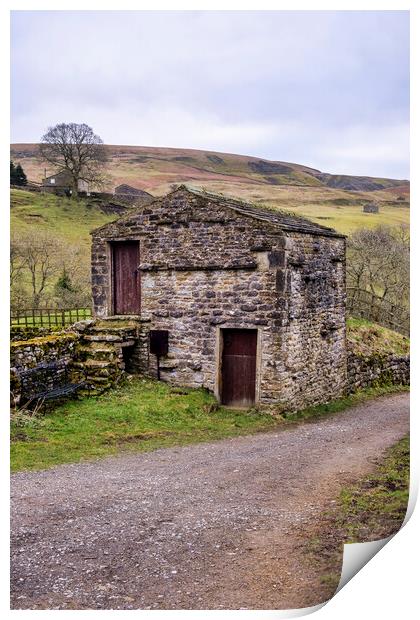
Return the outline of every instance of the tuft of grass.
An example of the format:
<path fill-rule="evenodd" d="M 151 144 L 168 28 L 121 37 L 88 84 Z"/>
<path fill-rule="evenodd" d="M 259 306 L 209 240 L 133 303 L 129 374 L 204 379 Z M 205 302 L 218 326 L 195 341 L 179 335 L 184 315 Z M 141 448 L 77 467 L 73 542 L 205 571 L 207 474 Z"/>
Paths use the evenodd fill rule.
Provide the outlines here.
<path fill-rule="evenodd" d="M 373 474 L 366 477 L 358 484 L 343 489 L 340 496 L 340 513 L 337 518 L 338 523 L 343 529 L 345 533 L 345 542 L 349 543 L 380 539 L 395 533 L 401 525 L 404 519 L 408 503 L 409 485 L 410 455 L 409 438 L 408 435 L 388 451 L 385 459 Z"/>
<path fill-rule="evenodd" d="M 66 402 L 40 416 L 33 417 L 27 411 L 19 419 L 19 412 L 13 412 L 11 420 L 11 466 L 13 471 L 25 469 L 41 469 L 64 463 L 115 455 L 123 450 L 148 451 L 162 447 L 207 441 L 270 430 L 281 426 L 285 428 L 298 421 L 340 411 L 367 398 L 396 391 L 396 387 L 371 389 L 327 405 L 310 408 L 287 419 L 252 410 L 234 410 L 219 406 L 214 397 L 207 391 L 172 387 L 167 384 L 135 377 L 101 396 L 85 398 Z"/>

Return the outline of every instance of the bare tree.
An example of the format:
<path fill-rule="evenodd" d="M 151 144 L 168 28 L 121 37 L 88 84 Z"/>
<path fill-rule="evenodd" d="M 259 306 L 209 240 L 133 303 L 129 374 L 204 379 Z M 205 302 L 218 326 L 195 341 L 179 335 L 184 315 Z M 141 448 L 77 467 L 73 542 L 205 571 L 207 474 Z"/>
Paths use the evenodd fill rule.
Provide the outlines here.
<path fill-rule="evenodd" d="M 55 285 L 55 303 L 60 307 L 82 307 L 90 305 L 91 299 L 90 272 L 90 264 L 89 257 L 85 248 L 73 245 L 68 245 L 62 248 L 57 264 L 60 275 Z"/>
<path fill-rule="evenodd" d="M 38 307 L 42 297 L 51 281 L 57 274 L 57 263 L 56 256 L 61 250 L 60 244 L 55 237 L 45 233 L 35 232 L 31 232 L 20 239 L 20 254 L 25 272 L 27 271 L 28 279 L 31 292 L 33 306 Z"/>
<path fill-rule="evenodd" d="M 106 149 L 101 138 L 93 132 L 92 128 L 85 124 L 67 123 L 60 123 L 53 127 L 49 127 L 47 132 L 42 136 L 39 148 L 42 158 L 60 171 L 68 172 L 72 180 L 73 197 L 78 195 L 79 181 L 84 181 L 98 188 L 102 188 L 105 182 L 104 167 L 107 160 Z"/>
<path fill-rule="evenodd" d="M 380 226 L 371 230 L 363 229 L 356 231 L 348 240 L 347 275 L 348 284 L 361 290 L 367 290 L 380 297 L 399 305 L 407 305 L 409 296 L 409 253 L 410 249 L 409 230 L 407 226 L 392 228 L 388 226 Z"/>
<path fill-rule="evenodd" d="M 22 250 L 20 242 L 17 238 L 13 236 L 10 242 L 10 288 L 17 284 L 24 268 L 24 260 L 22 254 Z"/>

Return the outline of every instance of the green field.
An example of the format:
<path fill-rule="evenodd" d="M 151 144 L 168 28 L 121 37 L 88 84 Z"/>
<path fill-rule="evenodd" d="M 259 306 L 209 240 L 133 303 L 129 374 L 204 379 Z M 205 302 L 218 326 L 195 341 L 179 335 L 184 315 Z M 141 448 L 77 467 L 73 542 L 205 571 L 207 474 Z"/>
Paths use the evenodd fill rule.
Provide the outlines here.
<path fill-rule="evenodd" d="M 115 454 L 123 450 L 149 451 L 155 448 L 223 438 L 271 428 L 277 423 L 272 416 L 256 413 L 219 408 L 213 396 L 204 390 L 177 389 L 165 384 L 134 377 L 121 386 L 99 397 L 67 402 L 46 415 L 35 416 L 18 413 L 12 414 L 11 449 L 12 469 L 41 468 L 67 462 L 72 462 Z"/>
<path fill-rule="evenodd" d="M 90 319 L 92 315 L 92 312 L 90 308 L 82 308 L 78 309 L 60 310 L 34 309 L 34 312 L 25 311 L 21 314 L 19 313 L 11 316 L 11 327 L 55 327 L 71 325 L 80 320 Z"/>
<path fill-rule="evenodd" d="M 32 192 L 13 189 L 11 193 L 11 233 L 18 236 L 35 230 L 50 233 L 69 244 L 81 247 L 88 251 L 90 247 L 90 231 L 117 217 L 103 213 L 98 207 L 91 207 L 87 201 L 83 199 L 76 200 L 44 193 Z"/>
<path fill-rule="evenodd" d="M 360 207 L 352 206 L 341 207 L 324 204 L 309 204 L 291 208 L 295 213 L 321 224 L 335 229 L 342 233 L 348 235 L 360 228 L 374 228 L 379 225 L 397 226 L 403 224 L 409 225 L 409 209 L 384 206 L 380 208 L 380 213 L 376 214 L 367 214 L 362 212 Z"/>

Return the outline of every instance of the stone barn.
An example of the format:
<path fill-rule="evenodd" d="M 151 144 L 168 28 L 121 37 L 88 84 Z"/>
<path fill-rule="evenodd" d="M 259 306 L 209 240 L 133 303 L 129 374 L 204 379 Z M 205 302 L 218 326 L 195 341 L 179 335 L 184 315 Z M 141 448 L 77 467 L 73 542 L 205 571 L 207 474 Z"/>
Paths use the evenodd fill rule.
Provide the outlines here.
<path fill-rule="evenodd" d="M 366 213 L 375 213 L 373 214 L 379 213 L 379 206 L 375 203 L 369 203 L 364 205 L 363 206 L 363 212 Z"/>
<path fill-rule="evenodd" d="M 130 367 L 147 376 L 157 376 L 173 385 L 209 389 L 223 405 L 243 407 L 275 405 L 278 410 L 295 410 L 342 396 L 346 382 L 345 299 L 345 237 L 331 229 L 284 212 L 255 206 L 220 195 L 215 195 L 181 186 L 169 194 L 93 231 L 92 236 L 92 278 L 94 315 L 109 327 L 134 321 L 137 326 L 137 341 L 123 357 Z"/>
<path fill-rule="evenodd" d="M 139 204 L 148 202 L 154 198 L 151 194 L 143 190 L 130 186 L 126 184 L 121 184 L 114 189 L 114 196 L 119 199 L 130 204 L 139 203 Z"/>

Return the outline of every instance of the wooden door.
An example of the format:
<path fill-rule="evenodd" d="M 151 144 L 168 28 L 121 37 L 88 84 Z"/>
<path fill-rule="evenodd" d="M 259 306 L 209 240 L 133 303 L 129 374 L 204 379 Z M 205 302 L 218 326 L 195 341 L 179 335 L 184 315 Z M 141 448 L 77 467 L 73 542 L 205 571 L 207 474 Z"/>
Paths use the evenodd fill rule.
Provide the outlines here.
<path fill-rule="evenodd" d="M 138 268 L 139 264 L 139 241 L 114 242 L 112 246 L 113 282 L 114 314 L 119 315 L 136 315 L 140 314 L 140 277 Z"/>
<path fill-rule="evenodd" d="M 221 399 L 223 404 L 236 407 L 250 407 L 255 403 L 256 383 L 256 360 L 257 338 L 257 330 L 237 329 L 226 329 L 221 331 L 223 335 L 222 364 L 222 394 Z"/>

